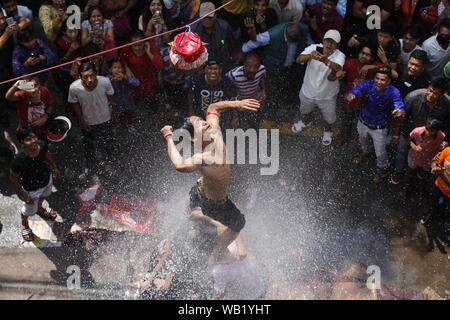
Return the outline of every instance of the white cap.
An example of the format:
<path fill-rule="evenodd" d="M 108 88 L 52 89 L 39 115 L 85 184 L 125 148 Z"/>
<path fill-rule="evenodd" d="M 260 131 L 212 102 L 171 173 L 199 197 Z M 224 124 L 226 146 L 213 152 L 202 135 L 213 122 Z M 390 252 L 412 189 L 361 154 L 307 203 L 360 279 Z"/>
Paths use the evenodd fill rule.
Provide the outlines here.
<path fill-rule="evenodd" d="M 215 10 L 216 9 L 215 5 L 211 2 L 202 2 L 199 9 L 199 14 L 200 18 L 205 17 L 203 16 L 214 17 L 215 15 L 215 13 L 209 14 L 211 12 Z"/>
<path fill-rule="evenodd" d="M 165 7 L 169 10 L 173 8 L 175 4 L 176 3 L 172 0 L 163 0 L 164 4 Z"/>
<path fill-rule="evenodd" d="M 341 36 L 339 32 L 339 31 L 332 29 L 333 30 L 328 30 L 325 34 L 323 38 L 324 39 L 332 39 L 334 41 L 339 44 L 341 40 Z"/>

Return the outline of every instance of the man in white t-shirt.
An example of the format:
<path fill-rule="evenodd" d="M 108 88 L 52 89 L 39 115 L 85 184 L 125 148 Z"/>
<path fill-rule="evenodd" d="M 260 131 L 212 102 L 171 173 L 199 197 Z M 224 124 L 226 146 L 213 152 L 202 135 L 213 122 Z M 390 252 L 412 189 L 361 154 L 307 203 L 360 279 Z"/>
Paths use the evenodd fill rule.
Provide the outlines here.
<path fill-rule="evenodd" d="M 99 164 L 95 157 L 97 144 L 100 152 L 105 158 L 104 160 L 112 161 L 114 154 L 112 140 L 111 120 L 115 118 L 115 107 L 114 90 L 109 79 L 102 76 L 98 76 L 95 64 L 89 61 L 81 64 L 78 70 L 80 79 L 72 83 L 69 89 L 68 101 L 72 106 L 75 113 L 80 122 L 83 134 L 83 141 L 84 145 L 87 170 L 99 170 Z"/>
<path fill-rule="evenodd" d="M 301 132 L 304 128 L 310 126 L 312 119 L 311 114 L 315 107 L 319 108 L 326 123 L 323 136 L 322 143 L 327 146 L 331 144 L 332 140 L 332 126 L 336 120 L 336 102 L 339 91 L 339 82 L 329 80 L 330 76 L 341 70 L 345 62 L 345 55 L 338 49 L 341 38 L 340 33 L 336 30 L 328 30 L 324 36 L 322 44 L 313 44 L 308 47 L 297 57 L 296 62 L 300 64 L 307 62 L 307 66 L 302 87 L 300 91 L 300 111 L 302 119 L 292 126 L 292 131 L 295 133 Z"/>
<path fill-rule="evenodd" d="M 442 77 L 442 71 L 445 65 L 450 59 L 450 17 L 442 21 L 439 26 L 437 35 L 432 36 L 423 42 L 422 46 L 423 50 L 427 51 L 429 62 L 426 68 L 426 72 L 429 77 L 429 80 L 436 78 Z"/>

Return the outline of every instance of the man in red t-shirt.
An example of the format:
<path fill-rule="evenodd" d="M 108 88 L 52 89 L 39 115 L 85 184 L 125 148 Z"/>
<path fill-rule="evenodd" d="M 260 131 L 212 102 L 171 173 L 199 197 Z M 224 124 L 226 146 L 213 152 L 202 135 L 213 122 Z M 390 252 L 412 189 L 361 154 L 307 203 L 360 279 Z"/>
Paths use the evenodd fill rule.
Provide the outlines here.
<path fill-rule="evenodd" d="M 40 136 L 42 139 L 42 136 L 46 130 L 46 126 L 49 116 L 53 109 L 53 98 L 47 87 L 41 86 L 38 78 L 32 77 L 25 80 L 19 80 L 10 88 L 6 94 L 6 99 L 16 103 L 17 112 L 19 119 L 17 130 L 18 130 L 26 126 L 31 126 L 36 135 Z M 20 90 L 19 86 L 26 83 L 33 84 L 34 87 L 26 90 Z"/>
<path fill-rule="evenodd" d="M 364 82 L 364 81 L 373 79 L 377 68 L 383 64 L 374 62 L 373 63 L 376 52 L 371 46 L 363 46 L 360 50 L 357 59 L 347 59 L 345 63 L 342 71 L 338 72 L 335 76 L 337 80 L 345 78 L 345 92 L 348 92 Z M 362 107 L 363 101 L 362 97 L 358 97 L 351 102 L 344 101 L 344 115 L 342 119 L 341 131 L 334 145 L 334 148 L 339 148 L 349 141 L 352 133 L 352 129 L 354 129 L 355 119 L 357 118 L 359 111 Z"/>

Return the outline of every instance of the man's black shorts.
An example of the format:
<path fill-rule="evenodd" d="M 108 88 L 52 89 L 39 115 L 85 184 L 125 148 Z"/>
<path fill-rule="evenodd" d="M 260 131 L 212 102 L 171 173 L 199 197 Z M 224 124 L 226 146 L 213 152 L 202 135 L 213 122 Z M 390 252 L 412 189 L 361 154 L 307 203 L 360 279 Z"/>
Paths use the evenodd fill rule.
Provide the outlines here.
<path fill-rule="evenodd" d="M 207 199 L 205 195 L 200 192 L 197 185 L 192 187 L 190 194 L 190 209 L 200 208 L 202 209 L 202 213 L 211 218 L 220 222 L 224 225 L 228 227 L 235 232 L 240 232 L 245 225 L 245 217 L 228 198 L 225 202 L 218 202 Z"/>

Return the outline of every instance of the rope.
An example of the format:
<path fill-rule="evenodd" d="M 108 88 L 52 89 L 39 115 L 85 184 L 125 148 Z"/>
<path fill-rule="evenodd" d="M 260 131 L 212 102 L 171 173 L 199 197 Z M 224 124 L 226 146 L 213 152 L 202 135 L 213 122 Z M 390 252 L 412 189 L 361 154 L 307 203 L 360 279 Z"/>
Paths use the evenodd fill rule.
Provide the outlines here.
<path fill-rule="evenodd" d="M 100 52 L 95 54 L 80 58 L 41 70 L 24 75 L 14 78 L 0 82 L 0 86 L 1 85 L 12 82 L 31 76 L 46 72 L 68 65 L 81 61 L 90 59 L 94 57 L 98 56 L 139 43 L 147 41 L 154 38 L 163 36 L 170 33 L 182 30 L 188 28 L 190 31 L 190 26 L 202 20 L 212 14 L 220 10 L 226 6 L 232 3 L 237 0 L 231 0 L 226 3 L 205 15 L 190 23 L 186 25 L 155 35 L 142 39 L 129 43 Z"/>

